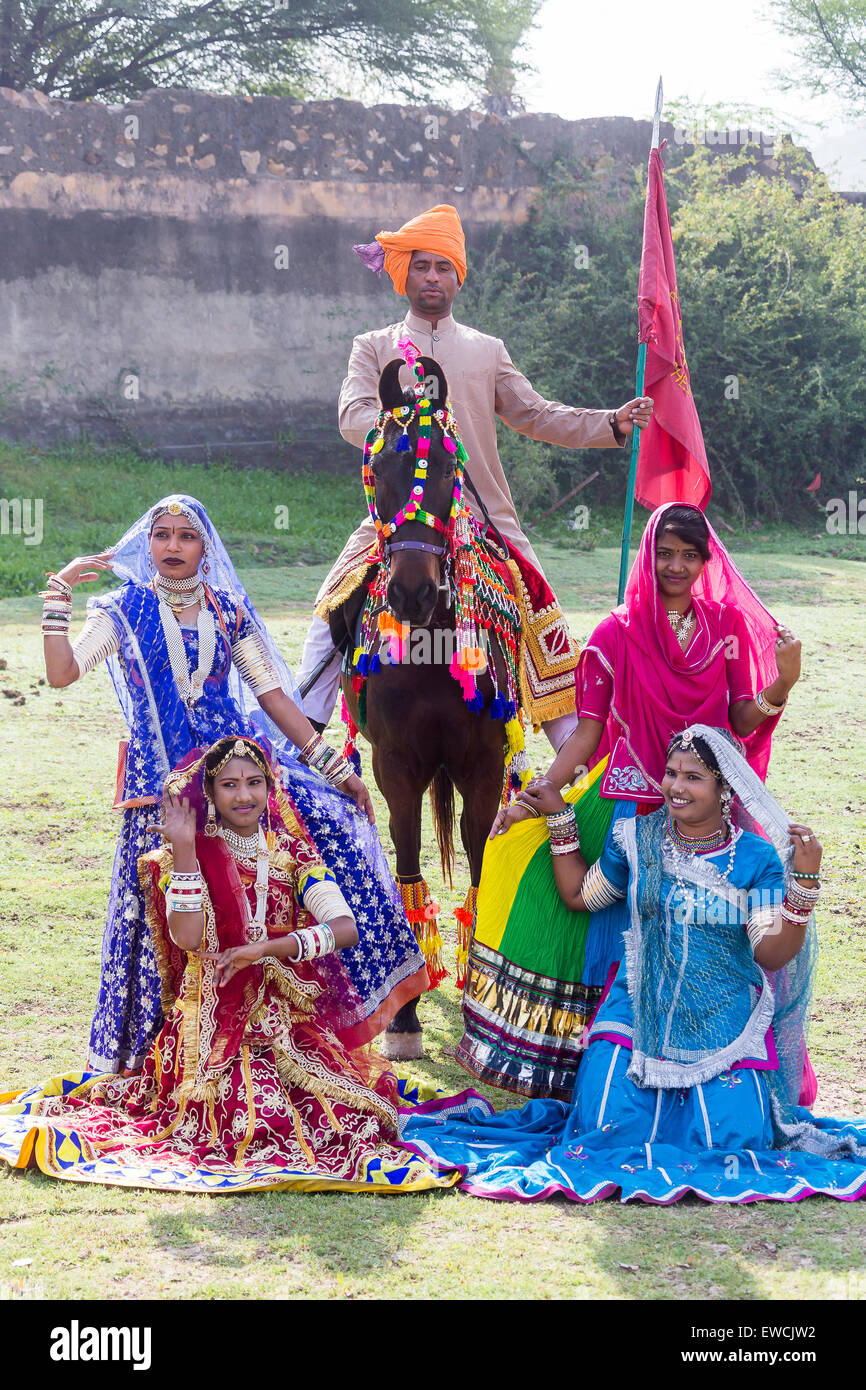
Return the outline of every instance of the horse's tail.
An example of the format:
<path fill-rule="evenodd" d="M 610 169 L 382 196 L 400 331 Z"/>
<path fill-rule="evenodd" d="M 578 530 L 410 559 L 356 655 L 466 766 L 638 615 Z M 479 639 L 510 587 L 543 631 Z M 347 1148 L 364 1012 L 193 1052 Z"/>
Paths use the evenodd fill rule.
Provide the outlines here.
<path fill-rule="evenodd" d="M 448 879 L 449 887 L 453 887 L 454 851 L 454 784 L 446 768 L 440 765 L 434 776 L 430 788 L 430 793 L 434 826 L 443 874 Z"/>

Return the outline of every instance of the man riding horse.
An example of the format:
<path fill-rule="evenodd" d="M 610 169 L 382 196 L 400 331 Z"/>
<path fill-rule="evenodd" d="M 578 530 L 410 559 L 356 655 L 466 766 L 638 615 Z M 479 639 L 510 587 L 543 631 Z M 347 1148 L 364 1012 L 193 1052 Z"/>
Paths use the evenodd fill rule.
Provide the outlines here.
<path fill-rule="evenodd" d="M 361 448 L 379 410 L 378 383 L 385 365 L 399 355 L 398 342 L 411 338 L 424 354 L 442 364 L 448 379 L 451 402 L 469 458 L 468 473 L 478 498 L 466 497 L 478 520 L 495 526 L 520 570 L 520 599 L 524 610 L 525 658 L 522 682 L 527 712 L 557 751 L 576 727 L 574 680 L 577 651 L 529 541 L 522 531 L 496 446 L 496 417 L 526 437 L 570 448 L 623 446 L 636 425 L 646 427 L 653 409 L 649 398 L 632 399 L 615 411 L 576 408 L 543 398 L 514 366 L 503 342 L 454 321 L 450 309 L 466 275 L 465 237 L 456 208 L 442 204 L 409 221 L 397 233 L 380 232 L 372 244 L 355 248 L 369 268 L 388 271 L 397 293 L 407 295 L 410 310 L 402 321 L 355 337 L 339 401 L 339 427 L 346 441 Z M 316 613 L 307 636 L 299 678 L 302 687 L 318 669 L 319 675 L 304 697 L 305 710 L 313 723 L 324 728 L 331 716 L 340 680 L 340 665 L 326 616 L 364 575 L 377 538 L 372 520 L 368 518 L 353 533 L 317 596 Z"/>

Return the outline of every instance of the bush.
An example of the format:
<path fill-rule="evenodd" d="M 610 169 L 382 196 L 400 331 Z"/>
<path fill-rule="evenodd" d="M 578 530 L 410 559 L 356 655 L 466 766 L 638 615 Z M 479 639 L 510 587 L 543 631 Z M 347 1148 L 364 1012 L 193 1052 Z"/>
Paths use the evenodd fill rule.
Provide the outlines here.
<path fill-rule="evenodd" d="M 804 489 L 821 471 L 823 495 L 844 494 L 866 467 L 866 209 L 838 197 L 802 153 L 789 145 L 779 154 L 777 178 L 758 171 L 746 152 L 715 153 L 700 146 L 666 175 L 691 382 L 704 432 L 717 506 L 742 518 L 815 518 L 815 497 Z M 641 169 L 613 203 L 604 188 L 607 170 L 559 163 L 548 172 L 541 200 L 525 226 L 500 231 L 475 255 L 460 309 L 475 326 L 504 338 L 516 363 L 543 394 L 577 405 L 613 407 L 634 395 L 638 282 L 645 173 Z M 504 457 L 517 494 L 536 503 L 545 468 L 563 492 L 597 467 L 602 475 L 591 491 L 596 502 L 621 504 L 624 492 L 624 457 L 615 451 L 572 452 L 528 443 L 508 431 Z"/>

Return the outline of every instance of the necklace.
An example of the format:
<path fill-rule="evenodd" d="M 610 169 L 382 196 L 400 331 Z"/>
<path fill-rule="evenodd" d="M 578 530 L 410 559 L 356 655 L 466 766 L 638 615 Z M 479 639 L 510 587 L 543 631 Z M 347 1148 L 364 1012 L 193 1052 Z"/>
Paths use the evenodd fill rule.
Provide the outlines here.
<path fill-rule="evenodd" d="M 688 613 L 682 615 L 673 610 L 666 610 L 668 619 L 675 636 L 682 645 L 691 632 L 695 621 L 694 612 L 691 608 Z"/>
<path fill-rule="evenodd" d="M 176 613 L 195 604 L 204 605 L 206 600 L 204 586 L 201 577 L 198 574 L 184 578 L 173 578 L 169 576 L 158 575 L 154 582 L 157 597 Z"/>
<path fill-rule="evenodd" d="M 235 857 L 252 859 L 256 858 L 259 843 L 258 830 L 249 836 L 244 836 L 226 826 L 222 826 L 220 832 L 230 850 Z"/>
<path fill-rule="evenodd" d="M 216 651 L 216 632 L 213 614 L 206 605 L 203 585 L 197 580 L 202 596 L 202 605 L 197 616 L 198 648 L 198 663 L 195 671 L 190 674 L 186 651 L 176 612 L 171 609 L 161 593 L 161 585 L 155 585 L 160 619 L 167 646 L 171 669 L 182 702 L 190 709 L 201 698 L 205 681 L 211 673 Z M 184 601 L 180 607 L 190 606 Z M 176 584 L 189 581 L 171 581 Z"/>
<path fill-rule="evenodd" d="M 250 836 L 244 836 L 223 825 L 219 832 L 233 857 L 240 860 L 256 860 L 256 879 L 255 883 L 256 903 L 255 913 L 250 926 L 251 939 L 261 939 L 266 935 L 265 920 L 268 887 L 269 853 L 267 839 L 261 826 Z"/>
<path fill-rule="evenodd" d="M 730 831 L 730 845 L 728 863 L 725 871 L 719 871 L 722 881 L 728 880 L 734 866 L 737 841 L 739 837 L 729 822 L 710 836 L 694 840 L 684 837 L 678 830 L 674 821 L 670 817 L 665 832 L 673 863 L 674 877 L 682 895 L 683 913 L 683 924 L 694 924 L 694 912 L 697 905 L 697 895 L 692 888 L 687 886 L 683 878 L 683 872 L 689 863 L 700 851 L 699 847 L 719 837 L 720 843 L 710 847 L 710 853 L 724 848 L 726 841 L 725 837 Z"/>
<path fill-rule="evenodd" d="M 687 837 L 682 833 L 673 817 L 669 816 L 667 830 L 670 839 L 677 848 L 693 853 L 703 853 L 716 851 L 726 844 L 729 832 L 727 825 L 723 823 L 718 829 L 703 837 Z"/>

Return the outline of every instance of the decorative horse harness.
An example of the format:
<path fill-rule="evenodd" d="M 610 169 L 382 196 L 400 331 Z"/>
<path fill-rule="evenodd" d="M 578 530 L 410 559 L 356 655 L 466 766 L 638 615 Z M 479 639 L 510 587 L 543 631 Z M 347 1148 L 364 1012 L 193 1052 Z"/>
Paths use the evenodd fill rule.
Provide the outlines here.
<path fill-rule="evenodd" d="M 491 554 L 463 497 L 467 455 L 449 404 L 433 413 L 417 346 L 406 338 L 397 343 L 406 363 L 413 369 L 415 403 L 381 411 L 365 440 L 362 477 L 369 510 L 379 539 L 381 561 L 362 610 L 359 640 L 350 661 L 362 710 L 365 706 L 361 689 L 368 676 L 382 669 L 376 642 L 387 639 L 389 649 L 385 659 L 393 665 L 405 660 L 410 630 L 389 612 L 386 597 L 393 551 L 416 550 L 439 556 L 446 572 L 440 588 L 448 591 L 447 606 L 455 605 L 455 653 L 449 664 L 450 675 L 459 682 L 465 702 L 479 714 L 486 706 L 476 680 L 487 669 L 495 687 L 489 715 L 504 722 L 509 764 L 504 796 L 528 781 L 531 774 L 525 752 L 520 707 L 521 614 L 517 600 Z M 377 510 L 372 457 L 383 449 L 387 425 L 393 421 L 403 427 L 395 452 L 410 452 L 409 426 L 416 415 L 419 423 L 413 483 L 410 496 L 391 521 L 383 522 Z M 455 479 L 447 525 L 423 507 L 434 418 L 442 429 L 444 449 L 455 457 Z M 506 682 L 500 691 L 495 663 L 487 661 L 480 631 L 495 633 L 504 661 Z M 394 539 L 401 525 L 418 521 L 443 537 L 442 543 Z"/>

